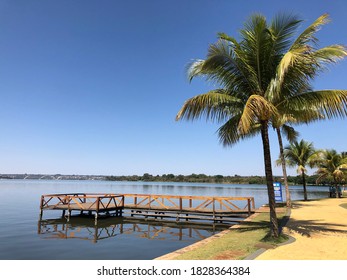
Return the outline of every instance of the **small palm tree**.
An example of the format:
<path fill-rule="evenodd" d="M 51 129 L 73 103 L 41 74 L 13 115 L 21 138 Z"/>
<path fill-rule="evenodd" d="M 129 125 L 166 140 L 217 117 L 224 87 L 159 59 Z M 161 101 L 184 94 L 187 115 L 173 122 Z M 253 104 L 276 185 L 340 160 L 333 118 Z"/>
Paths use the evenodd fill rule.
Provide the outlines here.
<path fill-rule="evenodd" d="M 316 166 L 319 156 L 319 151 L 316 151 L 314 147 L 312 142 L 307 142 L 303 140 L 299 142 L 295 141 L 289 145 L 284 148 L 283 154 L 285 159 L 288 166 L 293 167 L 297 167 L 298 174 L 301 174 L 303 182 L 304 198 L 305 202 L 308 198 L 307 197 L 306 178 L 305 178 L 307 170 L 306 169 L 307 166 L 311 167 L 311 168 Z"/>
<path fill-rule="evenodd" d="M 291 197 L 289 188 L 288 183 L 286 167 L 286 163 L 284 155 L 284 150 L 283 145 L 282 134 L 284 134 L 290 143 L 296 141 L 299 134 L 290 124 L 295 123 L 295 124 L 300 123 L 307 123 L 318 120 L 325 119 L 324 115 L 320 113 L 318 108 L 313 107 L 310 109 L 306 109 L 304 115 L 300 113 L 296 114 L 296 119 L 293 115 L 287 116 L 289 115 L 283 115 L 279 117 L 273 121 L 273 126 L 276 131 L 279 145 L 280 153 L 279 159 L 276 161 L 277 165 L 282 165 L 283 178 L 285 187 L 286 197 L 286 206 L 290 209 L 292 204 L 291 201 Z"/>
<path fill-rule="evenodd" d="M 325 150 L 321 152 L 321 157 L 318 163 L 319 170 L 316 173 L 320 176 L 316 179 L 318 183 L 324 180 L 328 181 L 337 189 L 339 185 L 343 184 L 346 180 L 347 170 L 347 156 L 345 152 L 339 154 L 336 150 L 333 149 L 329 150 Z M 335 193 L 338 195 L 338 192 Z"/>

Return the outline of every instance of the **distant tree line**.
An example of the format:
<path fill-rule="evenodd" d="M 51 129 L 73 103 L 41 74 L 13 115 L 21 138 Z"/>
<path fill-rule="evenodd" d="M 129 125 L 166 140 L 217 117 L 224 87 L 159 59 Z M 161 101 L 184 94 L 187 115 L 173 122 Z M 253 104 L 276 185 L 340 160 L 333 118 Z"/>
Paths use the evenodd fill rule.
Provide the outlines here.
<path fill-rule="evenodd" d="M 138 175 L 124 176 L 107 176 L 105 180 L 112 181 L 134 181 L 157 182 L 180 182 L 203 183 L 211 183 L 234 184 L 266 184 L 266 180 L 265 176 L 242 176 L 235 174 L 234 176 L 212 175 L 201 174 L 181 175 L 168 174 L 158 175 L 152 175 L 148 173 L 144 173 L 142 176 Z M 294 185 L 298 185 L 302 184 L 302 176 L 288 176 L 288 180 L 289 184 Z M 311 185 L 316 185 L 317 175 L 311 175 L 313 176 L 306 175 L 306 182 Z M 279 176 L 275 176 L 274 179 L 276 181 L 282 182 L 283 178 Z M 321 182 L 321 185 L 325 185 L 327 182 Z"/>

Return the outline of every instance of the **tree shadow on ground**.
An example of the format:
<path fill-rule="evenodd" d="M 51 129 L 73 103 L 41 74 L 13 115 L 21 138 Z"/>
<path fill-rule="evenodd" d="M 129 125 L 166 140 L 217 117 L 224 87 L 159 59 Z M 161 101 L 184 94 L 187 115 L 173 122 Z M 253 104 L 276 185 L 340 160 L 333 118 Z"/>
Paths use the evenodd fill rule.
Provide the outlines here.
<path fill-rule="evenodd" d="M 343 204 L 338 205 L 343 208 L 347 209 L 347 203 L 343 203 Z"/>
<path fill-rule="evenodd" d="M 347 197 L 343 197 L 341 198 L 329 198 L 311 199 L 306 200 L 308 201 L 302 200 L 298 200 L 292 201 L 292 209 L 297 209 L 311 207 L 317 207 L 317 205 L 308 203 L 311 202 L 321 201 L 328 200 L 335 200 L 333 199 L 339 200 L 343 202 L 347 200 L 344 199 Z"/>
<path fill-rule="evenodd" d="M 333 233 L 338 233 L 347 234 L 347 226 L 343 224 L 333 223 L 319 222 L 323 220 L 306 220 L 304 221 L 300 220 L 290 219 L 290 222 L 285 226 L 291 231 L 293 231 L 298 233 L 304 236 L 310 237 L 314 234 L 317 233 L 322 234 L 326 234 L 327 235 Z"/>
<path fill-rule="evenodd" d="M 342 224 L 332 223 L 320 223 L 321 220 L 306 220 L 304 221 L 300 220 L 296 220 L 291 218 L 289 222 L 284 226 L 290 230 L 288 231 L 293 231 L 298 233 L 304 236 L 310 237 L 316 233 L 323 234 L 338 233 L 347 234 L 347 226 Z M 259 221 L 246 221 L 242 222 L 239 228 L 233 229 L 240 232 L 245 232 L 263 229 L 269 229 L 270 225 L 269 221 L 263 220 Z M 281 224 L 281 220 L 279 220 L 279 224 Z"/>

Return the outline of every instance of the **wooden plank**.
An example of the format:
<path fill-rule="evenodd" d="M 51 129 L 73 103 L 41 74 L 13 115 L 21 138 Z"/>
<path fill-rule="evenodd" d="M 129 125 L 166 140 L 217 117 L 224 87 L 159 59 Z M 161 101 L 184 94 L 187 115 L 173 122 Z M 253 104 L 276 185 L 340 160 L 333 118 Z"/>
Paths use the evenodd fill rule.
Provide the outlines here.
<path fill-rule="evenodd" d="M 225 202 L 231 205 L 237 209 L 238 210 L 240 210 L 240 208 L 236 205 L 228 200 L 224 200 Z M 224 202 L 223 205 L 225 205 Z M 230 208 L 229 208 L 229 209 L 233 210 Z"/>
<path fill-rule="evenodd" d="M 167 196 L 166 200 L 170 201 L 174 206 L 178 208 L 179 206 L 168 197 Z"/>
<path fill-rule="evenodd" d="M 165 209 L 166 209 L 170 208 L 158 200 L 160 198 L 158 197 L 154 197 L 154 200 Z"/>
<path fill-rule="evenodd" d="M 203 205 L 209 201 L 209 198 L 207 199 L 196 207 L 192 209 L 196 210 L 203 206 Z"/>
<path fill-rule="evenodd" d="M 82 201 L 77 201 L 75 197 L 71 197 L 73 198 L 71 200 L 75 202 L 82 210 L 83 208 L 83 207 L 81 203 L 80 202 Z"/>

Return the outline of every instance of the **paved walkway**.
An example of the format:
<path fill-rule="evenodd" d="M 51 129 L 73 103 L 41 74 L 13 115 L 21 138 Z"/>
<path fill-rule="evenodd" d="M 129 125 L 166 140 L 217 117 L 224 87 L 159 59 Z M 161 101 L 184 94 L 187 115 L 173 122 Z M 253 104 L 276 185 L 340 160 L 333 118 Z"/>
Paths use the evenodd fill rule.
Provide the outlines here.
<path fill-rule="evenodd" d="M 274 249 L 269 249 L 255 259 L 260 260 L 347 260 L 347 210 L 339 205 L 343 204 L 347 204 L 347 198 L 330 198 L 321 200 L 302 202 L 294 202 L 291 212 L 290 218 L 283 232 L 295 238 L 295 242 L 285 245 L 280 246 Z"/>

